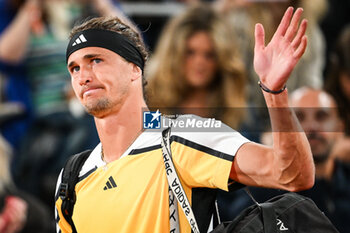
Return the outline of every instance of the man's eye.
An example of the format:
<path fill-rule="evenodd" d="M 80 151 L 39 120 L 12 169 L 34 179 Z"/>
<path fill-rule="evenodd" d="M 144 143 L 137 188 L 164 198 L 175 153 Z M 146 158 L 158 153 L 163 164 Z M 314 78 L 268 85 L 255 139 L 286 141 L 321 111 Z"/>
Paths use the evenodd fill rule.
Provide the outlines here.
<path fill-rule="evenodd" d="M 74 66 L 76 67 L 72 67 L 71 70 L 72 73 L 77 72 L 81 69 L 80 68 L 79 66 Z"/>
<path fill-rule="evenodd" d="M 316 120 L 319 121 L 324 121 L 329 118 L 330 115 L 328 111 L 327 113 L 327 110 L 319 110 L 318 112 L 317 110 L 316 116 Z"/>
<path fill-rule="evenodd" d="M 93 61 L 94 63 L 98 63 L 102 62 L 102 60 L 98 58 L 94 58 Z"/>

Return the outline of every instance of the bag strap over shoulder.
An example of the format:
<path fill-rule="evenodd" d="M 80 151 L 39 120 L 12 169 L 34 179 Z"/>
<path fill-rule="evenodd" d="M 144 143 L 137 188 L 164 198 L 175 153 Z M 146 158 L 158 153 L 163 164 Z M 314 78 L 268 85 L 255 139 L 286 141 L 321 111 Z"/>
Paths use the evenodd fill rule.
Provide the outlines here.
<path fill-rule="evenodd" d="M 62 200 L 61 210 L 63 215 L 67 222 L 71 225 L 73 233 L 77 232 L 73 223 L 72 218 L 73 210 L 76 199 L 75 190 L 75 186 L 79 179 L 79 174 L 82 167 L 87 159 L 91 153 L 91 150 L 87 150 L 80 153 L 74 155 L 69 158 L 66 163 L 63 169 L 62 175 L 62 179 L 60 184 L 58 192 L 59 192 L 59 196 Z"/>
<path fill-rule="evenodd" d="M 161 141 L 163 156 L 169 187 L 170 187 L 169 192 L 170 193 L 172 192 L 182 209 L 190 225 L 193 232 L 195 233 L 199 233 L 199 229 L 192 209 L 189 201 L 183 188 L 180 180 L 178 176 L 174 165 L 172 159 L 170 144 L 170 127 L 162 131 L 162 141 Z M 176 230 L 179 232 L 179 229 Z"/>

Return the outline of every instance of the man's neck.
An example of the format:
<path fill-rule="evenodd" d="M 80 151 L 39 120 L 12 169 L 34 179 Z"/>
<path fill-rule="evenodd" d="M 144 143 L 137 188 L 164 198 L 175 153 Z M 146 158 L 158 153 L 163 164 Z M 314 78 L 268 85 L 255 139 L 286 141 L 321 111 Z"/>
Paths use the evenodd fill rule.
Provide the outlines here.
<path fill-rule="evenodd" d="M 143 128 L 142 123 L 142 111 L 148 108 L 143 100 L 140 104 L 134 103 L 125 104 L 118 112 L 119 113 L 111 114 L 102 118 L 95 118 L 96 126 L 103 149 L 103 158 L 107 163 L 119 159 L 141 133 Z"/>

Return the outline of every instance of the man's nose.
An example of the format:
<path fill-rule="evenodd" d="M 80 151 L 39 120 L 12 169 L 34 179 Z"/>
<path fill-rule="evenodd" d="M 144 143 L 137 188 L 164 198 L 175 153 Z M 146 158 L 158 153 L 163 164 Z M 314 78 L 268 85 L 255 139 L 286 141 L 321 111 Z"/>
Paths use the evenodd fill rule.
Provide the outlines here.
<path fill-rule="evenodd" d="M 90 67 L 88 66 L 84 66 L 80 68 L 79 79 L 79 83 L 80 85 L 84 85 L 92 81 L 93 77 L 93 73 Z"/>
<path fill-rule="evenodd" d="M 320 125 L 318 121 L 314 119 L 309 119 L 305 120 L 305 121 L 301 123 L 303 129 L 306 133 L 315 132 L 316 132 L 320 130 L 319 124 Z"/>

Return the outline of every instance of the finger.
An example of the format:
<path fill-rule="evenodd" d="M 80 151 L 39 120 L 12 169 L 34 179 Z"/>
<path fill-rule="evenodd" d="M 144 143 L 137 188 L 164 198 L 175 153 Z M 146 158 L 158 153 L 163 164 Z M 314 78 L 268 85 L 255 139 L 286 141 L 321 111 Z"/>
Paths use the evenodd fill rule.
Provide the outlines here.
<path fill-rule="evenodd" d="M 289 41 L 292 41 L 298 29 L 299 21 L 301 17 L 303 10 L 302 8 L 298 8 L 294 14 L 291 21 L 290 25 L 289 25 L 285 34 L 285 38 Z"/>
<path fill-rule="evenodd" d="M 289 25 L 291 18 L 293 14 L 293 7 L 288 7 L 288 8 L 285 13 L 275 33 L 273 37 L 274 39 L 277 36 L 284 36 Z"/>
<path fill-rule="evenodd" d="M 263 26 L 260 24 L 256 24 L 255 27 L 255 52 L 258 52 L 259 50 L 263 50 L 265 46 L 265 34 Z"/>
<path fill-rule="evenodd" d="M 298 59 L 303 55 L 306 49 L 307 43 L 307 37 L 308 36 L 304 35 L 301 40 L 301 42 L 299 46 L 295 52 L 294 52 L 293 56 Z"/>
<path fill-rule="evenodd" d="M 304 19 L 301 24 L 297 34 L 296 36 L 291 43 L 291 45 L 293 48 L 297 48 L 301 42 L 302 37 L 304 36 L 307 28 L 307 21 L 308 20 Z"/>

